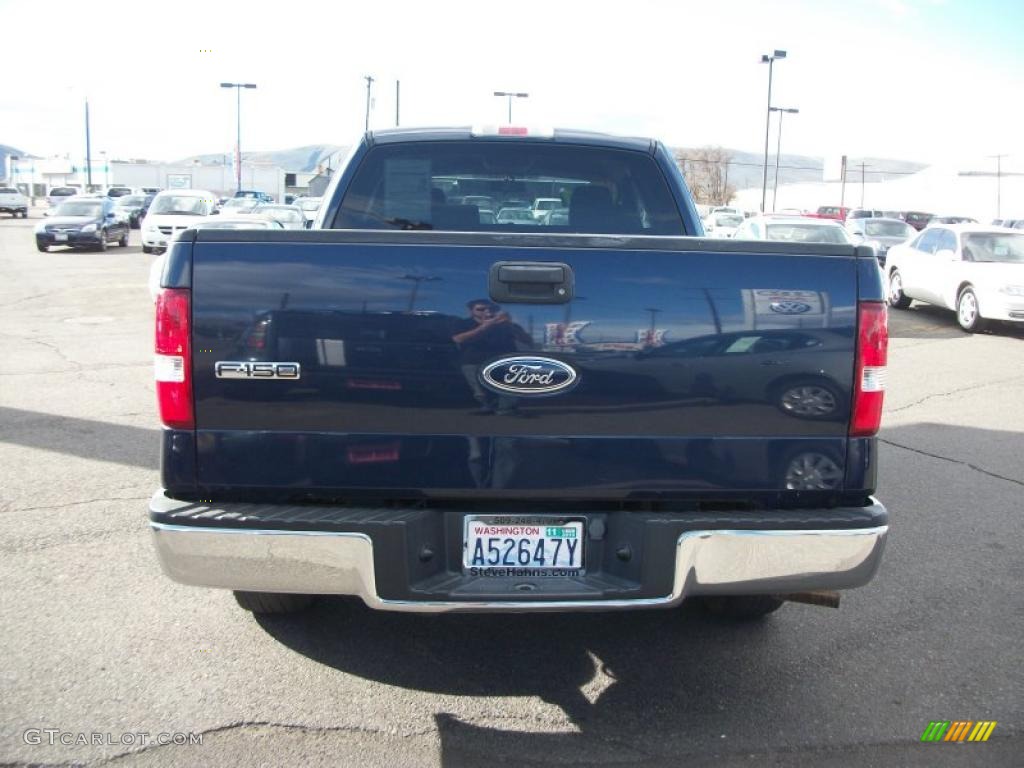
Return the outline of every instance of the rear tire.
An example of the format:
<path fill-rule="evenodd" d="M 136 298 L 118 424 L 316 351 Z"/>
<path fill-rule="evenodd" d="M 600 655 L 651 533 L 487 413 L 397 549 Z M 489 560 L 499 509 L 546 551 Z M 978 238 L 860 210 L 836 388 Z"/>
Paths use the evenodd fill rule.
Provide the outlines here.
<path fill-rule="evenodd" d="M 250 592 L 242 591 L 234 591 L 234 597 L 240 607 L 255 614 L 285 614 L 301 611 L 309 607 L 314 599 L 312 595 L 300 594 Z"/>
<path fill-rule="evenodd" d="M 120 239 L 119 238 L 118 245 L 121 247 L 128 247 L 129 243 L 129 231 L 127 228 L 124 233 Z"/>
<path fill-rule="evenodd" d="M 149 254 L 153 253 L 153 249 L 149 246 L 143 245 L 142 248 L 143 253 L 148 254 Z"/>
<path fill-rule="evenodd" d="M 709 596 L 701 598 L 701 602 L 709 613 L 715 616 L 736 621 L 753 621 L 758 620 L 779 609 L 784 601 L 769 595 L 747 595 L 743 596 Z"/>
<path fill-rule="evenodd" d="M 987 323 L 981 316 L 976 294 L 971 286 L 966 286 L 957 298 L 956 312 L 958 323 L 962 329 L 970 333 L 975 333 L 985 330 Z"/>
<path fill-rule="evenodd" d="M 906 309 L 910 306 L 912 299 L 904 294 L 902 288 L 902 281 L 898 270 L 894 269 L 890 274 L 889 281 L 888 302 L 891 307 L 898 309 Z"/>

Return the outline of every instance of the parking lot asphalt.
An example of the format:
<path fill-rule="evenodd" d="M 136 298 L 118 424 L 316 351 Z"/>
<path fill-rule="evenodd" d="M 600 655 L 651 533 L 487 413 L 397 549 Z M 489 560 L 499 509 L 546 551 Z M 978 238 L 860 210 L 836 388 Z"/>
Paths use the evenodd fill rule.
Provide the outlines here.
<path fill-rule="evenodd" d="M 870 586 L 845 594 L 839 611 L 790 603 L 762 623 L 737 625 L 713 619 L 696 609 L 617 614 L 426 616 L 375 613 L 339 599 L 326 599 L 298 618 L 255 618 L 236 607 L 230 593 L 181 587 L 161 575 L 149 539 L 145 503 L 158 484 L 157 431 L 151 367 L 152 306 L 145 284 L 152 256 L 142 255 L 136 230 L 130 247 L 101 253 L 36 252 L 29 221 L 0 219 L 0 658 L 0 764 L 393 766 L 679 765 L 1019 765 L 1024 749 L 1024 625 L 1022 521 L 1024 494 L 1024 332 L 1006 329 L 972 336 L 960 332 L 952 314 L 921 306 L 892 314 L 889 378 L 878 496 L 891 509 L 891 531 L 881 571 Z M 919 737 L 931 720 L 998 721 L 987 744 L 922 744 Z M 171 732 L 202 734 L 202 745 L 151 745 L 143 741 Z"/>

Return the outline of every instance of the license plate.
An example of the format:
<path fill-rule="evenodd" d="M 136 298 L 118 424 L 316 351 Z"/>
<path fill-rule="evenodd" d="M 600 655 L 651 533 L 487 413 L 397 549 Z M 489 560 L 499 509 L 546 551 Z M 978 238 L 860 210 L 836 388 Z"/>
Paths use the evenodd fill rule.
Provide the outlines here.
<path fill-rule="evenodd" d="M 547 520 L 532 518 L 494 517 L 466 517 L 465 528 L 463 568 L 465 574 L 477 576 L 515 577 L 532 576 L 575 576 L 584 573 L 583 545 L 584 521 Z"/>
<path fill-rule="evenodd" d="M 65 233 L 56 233 L 54 237 L 55 242 L 64 242 L 68 241 L 68 235 Z"/>

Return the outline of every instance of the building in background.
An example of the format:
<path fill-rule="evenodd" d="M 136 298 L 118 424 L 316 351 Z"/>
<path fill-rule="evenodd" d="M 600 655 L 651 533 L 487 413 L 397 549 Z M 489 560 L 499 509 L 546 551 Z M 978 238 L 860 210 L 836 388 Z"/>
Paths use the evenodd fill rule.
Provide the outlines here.
<path fill-rule="evenodd" d="M 207 189 L 227 197 L 232 196 L 236 189 L 235 173 L 232 165 L 221 163 L 165 163 L 142 161 L 109 161 L 101 153 L 91 159 L 92 186 L 87 185 L 88 174 L 84 161 L 67 157 L 8 159 L 7 176 L 12 184 L 31 197 L 42 198 L 55 186 L 73 186 L 85 191 L 100 191 L 112 185 L 121 185 L 131 187 L 155 187 L 160 189 L 183 188 Z M 242 168 L 242 185 L 244 189 L 264 192 L 281 202 L 286 191 L 286 171 L 276 165 L 244 162 Z M 308 176 L 313 174 L 290 174 Z"/>

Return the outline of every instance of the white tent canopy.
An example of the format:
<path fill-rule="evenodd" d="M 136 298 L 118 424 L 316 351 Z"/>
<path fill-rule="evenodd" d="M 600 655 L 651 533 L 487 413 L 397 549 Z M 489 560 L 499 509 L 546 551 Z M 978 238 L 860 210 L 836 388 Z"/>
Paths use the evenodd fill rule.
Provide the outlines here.
<path fill-rule="evenodd" d="M 946 166 L 931 166 L 911 175 L 882 182 L 866 182 L 863 186 L 863 207 L 889 210 L 915 210 L 941 215 L 966 215 L 986 223 L 997 217 L 997 181 L 993 159 L 980 159 Z M 774 209 L 793 208 L 813 211 L 822 205 L 839 205 L 842 194 L 840 181 L 780 185 Z M 1018 175 L 1003 175 L 999 182 L 1000 190 L 999 218 L 1024 218 L 1024 174 Z M 848 207 L 861 207 L 862 187 L 856 170 L 849 170 L 843 203 Z M 732 202 L 745 210 L 755 211 L 760 209 L 761 188 L 749 188 L 737 192 Z M 974 171 L 991 169 L 991 175 L 961 175 L 961 168 Z M 1004 161 L 1003 172 L 1012 174 L 1020 171 L 1013 165 Z M 772 211 L 772 189 L 769 185 L 766 210 Z"/>

